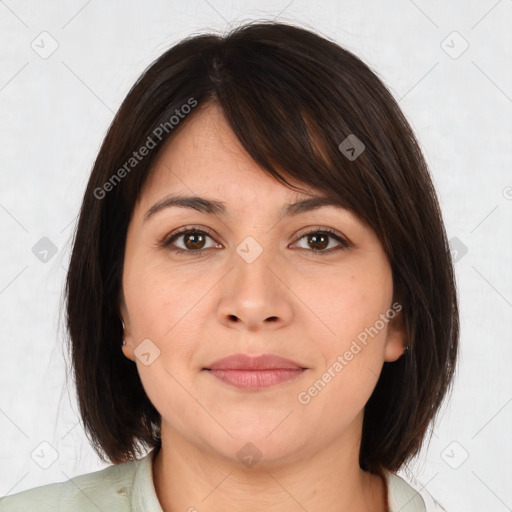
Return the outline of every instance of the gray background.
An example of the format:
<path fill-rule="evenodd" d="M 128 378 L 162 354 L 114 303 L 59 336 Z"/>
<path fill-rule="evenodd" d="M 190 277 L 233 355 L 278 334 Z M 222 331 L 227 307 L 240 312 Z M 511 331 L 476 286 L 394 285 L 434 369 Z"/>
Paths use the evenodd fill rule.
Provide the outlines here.
<path fill-rule="evenodd" d="M 418 460 L 401 473 L 418 488 L 425 487 L 449 511 L 512 511 L 512 435 L 512 335 L 512 174 L 511 170 L 512 98 L 511 46 L 512 1 L 326 1 L 283 0 L 240 2 L 222 0 L 158 1 L 86 1 L 48 2 L 0 0 L 0 46 L 1 156 L 0 225 L 3 238 L 0 265 L 0 320 L 2 356 L 0 360 L 0 497 L 106 467 L 93 453 L 78 420 L 74 389 L 66 379 L 61 308 L 61 294 L 69 257 L 70 238 L 89 172 L 108 125 L 127 92 L 144 68 L 176 41 L 192 33 L 226 29 L 245 20 L 274 18 L 297 23 L 334 39 L 357 54 L 381 76 L 397 99 L 418 135 L 437 186 L 448 233 L 455 254 L 461 313 L 461 356 L 453 392 Z"/>

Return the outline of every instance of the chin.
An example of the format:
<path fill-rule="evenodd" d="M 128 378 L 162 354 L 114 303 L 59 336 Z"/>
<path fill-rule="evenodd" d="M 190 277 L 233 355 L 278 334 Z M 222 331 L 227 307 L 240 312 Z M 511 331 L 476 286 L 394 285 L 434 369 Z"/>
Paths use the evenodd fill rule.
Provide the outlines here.
<path fill-rule="evenodd" d="M 257 425 L 239 422 L 230 424 L 222 423 L 234 437 L 230 437 L 226 432 L 221 432 L 212 439 L 210 434 L 206 440 L 210 448 L 229 462 L 241 463 L 249 468 L 269 468 L 278 466 L 282 464 L 289 464 L 294 458 L 298 458 L 308 439 L 301 439 L 304 430 L 297 428 L 297 432 L 293 432 L 293 424 L 288 425 L 288 429 L 282 428 L 283 424 L 279 425 L 279 422 L 265 422 L 260 420 Z"/>

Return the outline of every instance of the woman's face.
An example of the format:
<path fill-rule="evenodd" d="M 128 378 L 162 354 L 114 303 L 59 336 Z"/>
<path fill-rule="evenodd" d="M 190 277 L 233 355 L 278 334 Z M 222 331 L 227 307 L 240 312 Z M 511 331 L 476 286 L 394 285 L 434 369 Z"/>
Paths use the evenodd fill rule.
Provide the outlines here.
<path fill-rule="evenodd" d="M 211 106 L 187 121 L 161 154 L 135 208 L 128 230 L 122 283 L 124 299 L 120 309 L 126 326 L 124 354 L 135 362 L 146 393 L 162 417 L 162 442 L 167 434 L 206 453 L 233 460 L 245 455 L 260 457 L 269 464 L 307 457 L 338 442 L 357 450 L 364 407 L 375 386 L 384 361 L 395 361 L 403 352 L 404 332 L 398 306 L 393 307 L 392 273 L 389 262 L 375 233 L 352 213 L 336 205 L 284 214 L 284 206 L 322 195 L 313 190 L 301 194 L 286 187 L 261 170 L 244 151 L 217 107 Z M 238 353 L 250 355 L 273 354 L 296 362 L 302 370 L 265 372 L 266 378 L 287 376 L 282 382 L 257 389 L 240 387 L 220 379 L 220 375 L 249 379 L 257 373 L 215 372 L 208 370 L 216 360 Z M 171 195 L 195 196 L 223 203 L 224 212 L 176 206 L 166 207 L 147 215 L 153 206 Z M 174 237 L 175 233 L 184 229 L 200 231 Z M 159 245 L 160 240 L 172 240 L 167 246 Z M 324 230 L 333 230 L 336 235 L 324 234 Z M 335 237 L 348 241 L 348 248 Z"/>

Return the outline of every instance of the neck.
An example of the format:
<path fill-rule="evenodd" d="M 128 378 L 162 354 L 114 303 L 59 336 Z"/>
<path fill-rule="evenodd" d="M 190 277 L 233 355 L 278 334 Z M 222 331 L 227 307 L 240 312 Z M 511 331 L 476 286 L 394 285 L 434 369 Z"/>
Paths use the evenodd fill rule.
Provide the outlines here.
<path fill-rule="evenodd" d="M 300 509 L 363 512 L 387 512 L 387 494 L 384 480 L 376 475 L 361 470 L 358 461 L 359 446 L 347 444 L 343 438 L 354 438 L 347 434 L 335 444 L 326 446 L 309 457 L 286 462 L 267 461 L 263 458 L 251 467 L 246 467 L 237 460 L 229 459 L 190 443 L 162 421 L 162 447 L 153 458 L 153 476 L 156 493 L 164 512 L 175 512 L 179 510 L 214 512 L 233 509 L 248 512 L 259 512 L 264 508 L 270 512 L 295 512 Z"/>

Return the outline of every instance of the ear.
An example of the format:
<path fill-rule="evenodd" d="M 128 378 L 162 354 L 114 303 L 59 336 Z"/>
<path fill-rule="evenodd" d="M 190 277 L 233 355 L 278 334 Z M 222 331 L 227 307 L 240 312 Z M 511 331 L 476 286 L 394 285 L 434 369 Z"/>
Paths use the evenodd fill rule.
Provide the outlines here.
<path fill-rule="evenodd" d="M 123 298 L 120 305 L 120 322 L 124 323 L 123 332 L 123 340 L 127 343 L 121 345 L 124 356 L 133 361 L 134 361 L 133 346 L 133 337 L 131 333 L 131 329 L 127 310 L 126 305 Z"/>
<path fill-rule="evenodd" d="M 393 362 L 400 358 L 404 352 L 406 345 L 407 347 L 408 338 L 402 311 L 399 311 L 389 322 L 387 331 L 387 335 L 385 343 L 385 347 L 384 360 L 387 362 Z"/>

